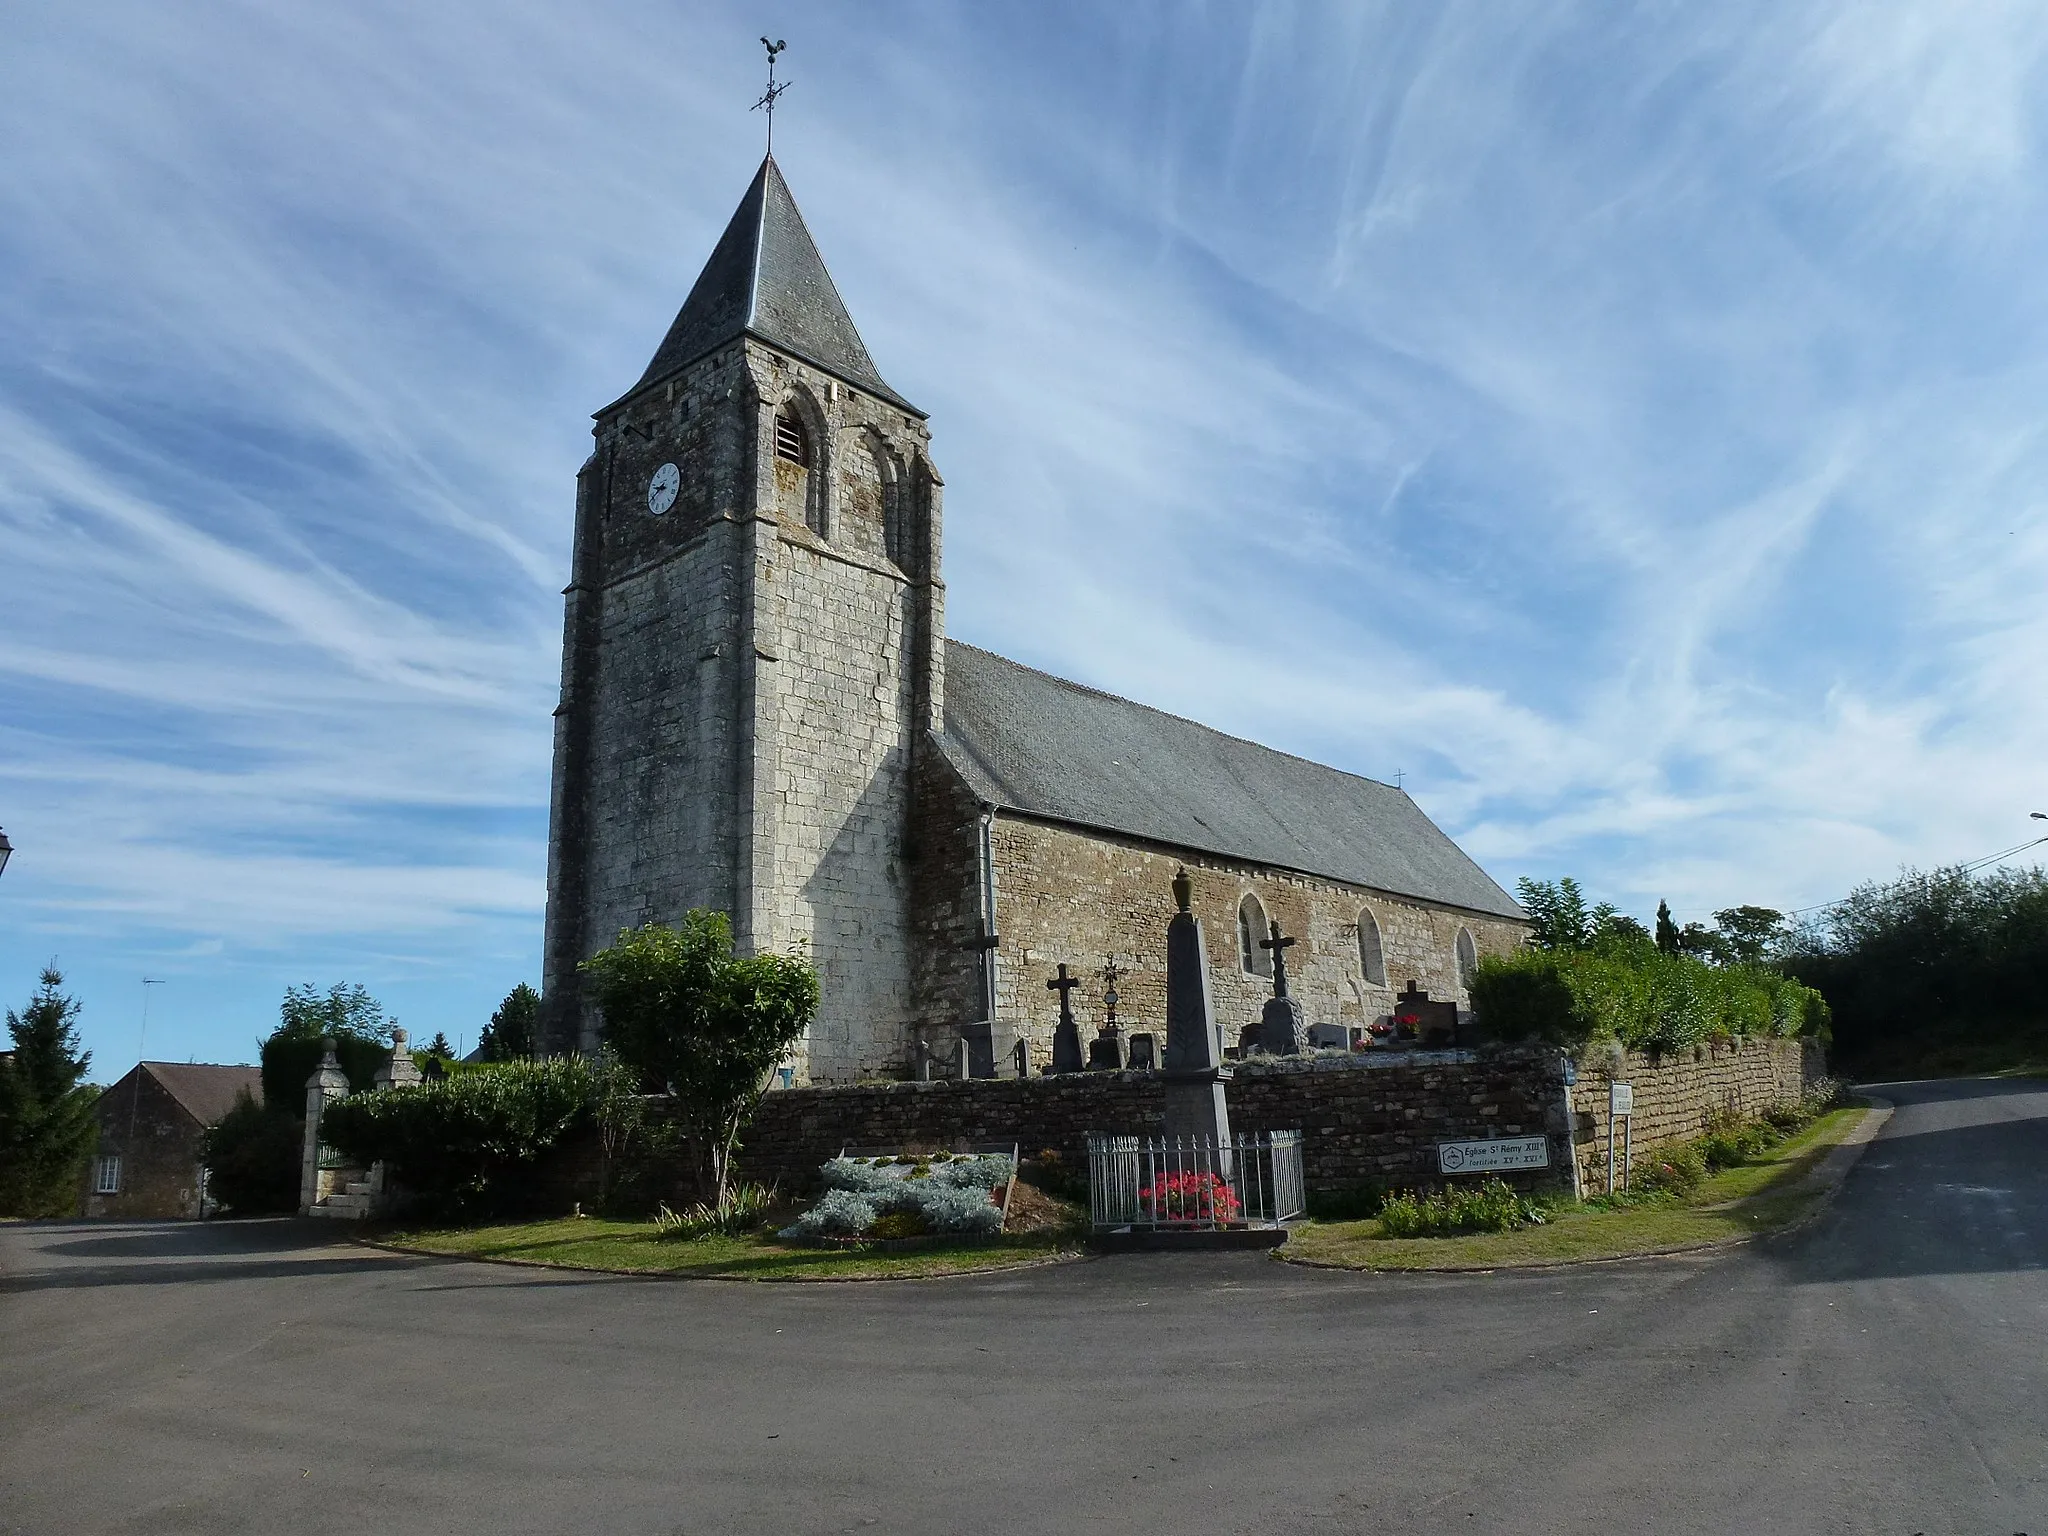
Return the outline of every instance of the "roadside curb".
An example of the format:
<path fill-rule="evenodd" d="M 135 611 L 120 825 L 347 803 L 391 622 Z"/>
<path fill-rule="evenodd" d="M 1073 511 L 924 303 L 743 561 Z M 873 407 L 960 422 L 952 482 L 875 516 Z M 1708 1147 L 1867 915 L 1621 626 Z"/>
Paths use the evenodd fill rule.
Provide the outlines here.
<path fill-rule="evenodd" d="M 1096 1256 L 1084 1250 L 1046 1254 L 1011 1264 L 999 1264 L 935 1274 L 780 1276 L 757 1276 L 607 1268 L 499 1256 L 447 1253 L 389 1243 L 353 1236 L 347 1240 L 356 1246 L 396 1255 L 452 1263 L 472 1263 L 548 1271 L 568 1276 L 585 1275 L 646 1281 L 778 1285 L 850 1285 L 884 1283 L 948 1281 L 1030 1270 L 1089 1260 Z"/>
<path fill-rule="evenodd" d="M 1647 1249 L 1631 1253 L 1574 1259 L 1552 1259 L 1486 1264 L 1373 1268 L 1304 1257 L 1288 1257 L 1283 1248 L 1272 1251 L 1273 1260 L 1302 1268 L 1370 1275 L 1462 1275 L 1541 1271 L 1712 1253 L 1736 1248 L 1803 1229 L 1823 1214 L 1855 1165 L 1891 1117 L 1896 1105 L 1876 1095 L 1863 1095 L 1867 1107 L 1862 1119 L 1807 1172 L 1770 1194 L 1819 1195 L 1810 1209 L 1793 1221 L 1766 1231 L 1742 1234 L 1708 1242 Z"/>

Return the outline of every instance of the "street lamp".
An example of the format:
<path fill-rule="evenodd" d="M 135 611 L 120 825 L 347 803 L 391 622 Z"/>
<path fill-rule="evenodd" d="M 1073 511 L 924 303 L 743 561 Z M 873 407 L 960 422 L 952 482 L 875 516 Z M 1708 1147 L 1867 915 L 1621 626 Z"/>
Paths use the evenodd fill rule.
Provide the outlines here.
<path fill-rule="evenodd" d="M 0 831 L 0 872 L 3 872 L 12 852 L 12 845 L 6 837 L 4 831 Z"/>
<path fill-rule="evenodd" d="M 2030 819 L 2048 820 L 2048 813 L 2037 811 L 2030 814 Z M 0 864 L 4 864 L 4 858 L 0 858 Z M 4 838 L 0 838 L 0 842 L 4 842 Z"/>

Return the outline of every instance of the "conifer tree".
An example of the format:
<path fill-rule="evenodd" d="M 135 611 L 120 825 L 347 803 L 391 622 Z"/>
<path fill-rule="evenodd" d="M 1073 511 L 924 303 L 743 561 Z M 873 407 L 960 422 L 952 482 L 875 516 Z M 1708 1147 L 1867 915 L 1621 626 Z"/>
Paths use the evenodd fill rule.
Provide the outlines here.
<path fill-rule="evenodd" d="M 479 1041 L 480 1057 L 488 1062 L 531 1058 L 534 1051 L 535 1024 L 541 999 L 539 993 L 523 981 L 512 990 L 493 1014 Z"/>
<path fill-rule="evenodd" d="M 52 966 L 43 969 L 39 988 L 21 1014 L 9 1009 L 6 1019 L 13 1046 L 11 1057 L 0 1058 L 0 1214 L 28 1217 L 67 1215 L 76 1211 L 80 1174 L 97 1141 L 97 1122 L 92 1109 L 99 1089 L 83 1082 L 91 1054 L 80 1051 L 75 1024 L 80 1005 L 62 993 L 63 975 Z"/>
<path fill-rule="evenodd" d="M 1660 899 L 1656 918 L 1655 939 L 1657 948 L 1664 953 L 1674 955 L 1679 953 L 1681 947 L 1680 932 L 1671 915 L 1668 902 Z"/>

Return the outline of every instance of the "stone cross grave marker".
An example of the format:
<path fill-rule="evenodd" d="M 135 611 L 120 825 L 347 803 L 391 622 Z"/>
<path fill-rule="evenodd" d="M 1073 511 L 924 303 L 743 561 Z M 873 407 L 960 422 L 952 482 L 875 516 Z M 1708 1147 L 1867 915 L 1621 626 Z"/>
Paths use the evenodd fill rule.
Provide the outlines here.
<path fill-rule="evenodd" d="M 1061 962 L 1057 968 L 1057 976 L 1046 983 L 1048 989 L 1058 992 L 1060 1016 L 1053 1041 L 1051 1071 L 1056 1074 L 1082 1071 L 1084 1064 L 1078 1029 L 1071 1007 L 1071 991 L 1082 984 L 1080 978 L 1069 976 L 1066 964 Z"/>
<path fill-rule="evenodd" d="M 1274 991 L 1263 1007 L 1261 1018 L 1255 1029 L 1251 1043 L 1269 1055 L 1297 1055 L 1305 1049 L 1307 1032 L 1304 1015 L 1299 1001 L 1289 995 L 1284 951 L 1300 942 L 1296 938 L 1283 935 L 1276 920 L 1270 924 L 1270 939 L 1260 940 L 1260 947 L 1272 953 L 1274 966 Z"/>
<path fill-rule="evenodd" d="M 1457 1034 L 1457 1005 L 1453 1002 L 1431 1001 L 1430 994 L 1411 979 L 1404 990 L 1395 1000 L 1394 1016 L 1397 1040 L 1406 1036 L 1424 1048 L 1441 1048 L 1455 1046 Z"/>

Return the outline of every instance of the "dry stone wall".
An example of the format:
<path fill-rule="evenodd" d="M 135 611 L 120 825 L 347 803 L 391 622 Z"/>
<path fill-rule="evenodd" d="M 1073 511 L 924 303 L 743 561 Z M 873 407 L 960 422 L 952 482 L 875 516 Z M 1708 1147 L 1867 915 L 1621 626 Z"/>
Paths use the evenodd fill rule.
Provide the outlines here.
<path fill-rule="evenodd" d="M 1240 1066 L 1228 1090 L 1233 1129 L 1243 1131 L 1300 1129 L 1304 1134 L 1304 1173 L 1311 1192 L 1335 1191 L 1365 1181 L 1418 1186 L 1439 1183 L 1436 1142 L 1545 1134 L 1553 1146 L 1550 1172 L 1517 1176 L 1528 1184 L 1569 1180 L 1569 1134 L 1561 1056 L 1553 1050 L 1525 1048 L 1499 1051 L 1305 1058 Z M 1162 1128 L 1163 1085 L 1154 1073 L 1103 1072 L 1044 1077 L 807 1088 L 771 1093 L 744 1138 L 740 1164 L 748 1177 L 800 1184 L 843 1148 L 1018 1143 L 1026 1157 L 1049 1148 L 1083 1169 L 1090 1132 L 1158 1134 Z"/>
<path fill-rule="evenodd" d="M 1333 1193 L 1368 1183 L 1397 1187 L 1440 1186 L 1437 1143 L 1542 1135 L 1549 1141 L 1550 1167 L 1509 1176 L 1522 1187 L 1572 1187 L 1574 1164 L 1585 1194 L 1604 1188 L 1607 1077 L 1580 1067 L 1577 1084 L 1567 1087 L 1565 1056 L 1547 1047 L 1508 1047 L 1476 1050 L 1312 1056 L 1240 1064 L 1227 1088 L 1232 1126 L 1237 1131 L 1301 1130 L 1305 1178 L 1311 1194 Z M 802 1188 L 842 1148 L 936 1147 L 1017 1143 L 1026 1157 L 1051 1149 L 1082 1170 L 1090 1132 L 1160 1134 L 1163 1120 L 1163 1081 L 1156 1073 L 1088 1072 L 1060 1076 L 801 1087 L 769 1093 L 743 1139 L 739 1168 L 746 1177 Z M 1796 1098 L 1826 1070 L 1819 1047 L 1792 1041 L 1752 1041 L 1680 1060 L 1628 1056 L 1623 1071 L 1636 1088 L 1638 1153 L 1700 1134 L 1714 1110 L 1730 1109 L 1747 1117 Z M 596 1148 L 585 1139 L 543 1171 L 534 1196 L 548 1210 L 596 1198 Z M 653 1182 L 672 1199 L 695 1198 L 678 1169 L 661 1171 Z"/>
<path fill-rule="evenodd" d="M 1633 1122 L 1628 1138 L 1639 1161 L 1647 1150 L 1700 1136 L 1718 1114 L 1752 1119 L 1773 1105 L 1797 1101 L 1826 1071 L 1824 1053 L 1814 1041 L 1750 1039 L 1739 1042 L 1718 1042 L 1674 1056 L 1654 1058 L 1630 1050 L 1614 1075 L 1601 1063 L 1582 1064 L 1571 1092 L 1575 1139 L 1584 1189 L 1590 1193 L 1605 1189 L 1611 1080 L 1628 1082 L 1633 1090 Z"/>

